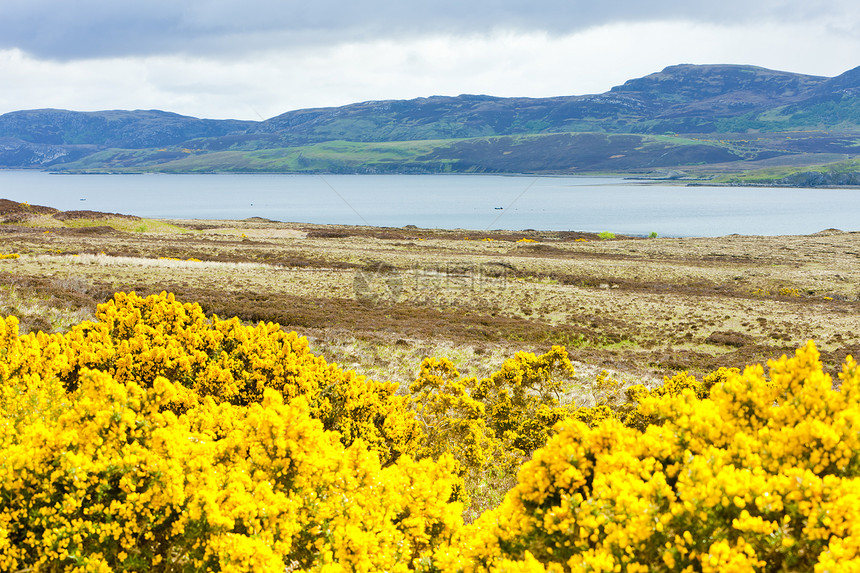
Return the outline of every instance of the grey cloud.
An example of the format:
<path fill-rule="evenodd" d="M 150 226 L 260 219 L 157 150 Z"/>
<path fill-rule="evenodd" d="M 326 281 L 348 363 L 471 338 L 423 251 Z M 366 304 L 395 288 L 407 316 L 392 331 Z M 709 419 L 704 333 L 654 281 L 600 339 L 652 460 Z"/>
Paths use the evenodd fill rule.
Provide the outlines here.
<path fill-rule="evenodd" d="M 320 0 L 310 1 L 279 0 L 246 0 L 240 2 L 221 0 L 158 0 L 123 2 L 115 0 L 13 0 L 0 0 L 0 49 L 18 48 L 38 58 L 61 60 L 102 57 L 180 53 L 202 55 L 238 55 L 278 46 L 310 46 L 385 37 L 396 38 L 438 33 L 481 34 L 499 30 L 540 30 L 556 35 L 612 22 L 675 19 L 721 23 L 745 21 L 803 21 L 818 15 L 856 22 L 860 16 L 855 0 L 835 0 L 820 2 L 805 0 L 727 0 L 717 1 L 673 0 L 442 0 L 417 2 L 406 0 Z"/>

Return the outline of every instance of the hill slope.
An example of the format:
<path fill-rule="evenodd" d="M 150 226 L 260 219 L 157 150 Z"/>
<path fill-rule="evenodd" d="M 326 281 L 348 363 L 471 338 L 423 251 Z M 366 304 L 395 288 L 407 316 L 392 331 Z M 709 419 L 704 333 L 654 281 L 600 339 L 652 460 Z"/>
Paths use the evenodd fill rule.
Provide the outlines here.
<path fill-rule="evenodd" d="M 263 121 L 205 120 L 159 111 L 78 112 L 62 110 L 37 110 L 13 112 L 0 116 L 0 168 L 36 167 L 77 170 L 423 172 L 453 171 L 570 173 L 588 171 L 646 171 L 656 168 L 691 168 L 704 165 L 740 171 L 764 160 L 786 165 L 823 163 L 854 158 L 860 146 L 860 67 L 833 78 L 774 71 L 752 66 L 683 64 L 628 81 L 604 94 L 545 98 L 504 98 L 480 95 L 438 96 L 408 100 L 372 101 L 339 107 L 296 110 Z M 789 132 L 804 131 L 801 144 Z M 675 139 L 654 139 L 664 135 L 683 135 Z"/>

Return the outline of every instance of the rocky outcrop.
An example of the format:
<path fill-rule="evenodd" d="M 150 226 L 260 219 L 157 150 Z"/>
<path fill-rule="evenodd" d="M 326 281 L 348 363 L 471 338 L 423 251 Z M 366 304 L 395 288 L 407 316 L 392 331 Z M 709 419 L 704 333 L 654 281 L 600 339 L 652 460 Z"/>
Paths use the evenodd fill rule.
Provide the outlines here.
<path fill-rule="evenodd" d="M 57 163 L 72 160 L 92 152 L 94 150 L 84 151 L 79 149 L 77 153 L 69 146 L 27 142 L 20 139 L 9 137 L 0 137 L 0 167 L 7 168 L 47 167 Z"/>

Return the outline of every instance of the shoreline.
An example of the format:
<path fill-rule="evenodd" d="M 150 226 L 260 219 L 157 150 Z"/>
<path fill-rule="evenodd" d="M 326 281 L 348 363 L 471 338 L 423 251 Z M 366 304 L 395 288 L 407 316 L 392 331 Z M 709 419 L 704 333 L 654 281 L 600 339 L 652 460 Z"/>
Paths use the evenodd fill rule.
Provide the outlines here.
<path fill-rule="evenodd" d="M 604 172 L 546 173 L 510 172 L 416 172 L 412 171 L 396 172 L 367 172 L 295 171 L 170 171 L 144 170 L 56 170 L 40 168 L 14 168 L 0 167 L 0 172 L 42 172 L 54 175 L 204 175 L 219 176 L 223 175 L 260 176 L 272 175 L 289 176 L 431 176 L 453 176 L 539 178 L 595 178 L 620 179 L 626 183 L 647 185 L 656 184 L 692 187 L 732 188 L 741 187 L 751 187 L 781 189 L 860 189 L 860 184 L 838 185 L 808 185 L 780 183 L 732 182 L 712 182 L 707 177 L 726 176 L 724 172 L 692 178 L 639 175 L 628 172 Z M 743 172 L 738 172 L 730 175 L 739 175 Z"/>

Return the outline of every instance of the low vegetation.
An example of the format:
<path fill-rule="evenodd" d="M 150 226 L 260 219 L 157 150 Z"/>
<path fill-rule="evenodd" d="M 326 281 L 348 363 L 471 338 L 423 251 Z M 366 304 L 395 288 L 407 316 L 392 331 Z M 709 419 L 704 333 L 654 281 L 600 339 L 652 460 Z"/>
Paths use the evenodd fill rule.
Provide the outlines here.
<path fill-rule="evenodd" d="M 7 203 L 0 276 L 0 551 L 1 570 L 252 571 L 677 571 L 692 570 L 835 571 L 857 557 L 858 464 L 858 353 L 859 235 L 832 230 L 805 237 L 638 238 L 578 233 L 460 231 L 299 225 L 264 221 L 171 221 L 159 233 L 113 228 L 116 218 L 92 215 L 103 226 L 41 227 L 15 212 L 44 215 L 42 207 Z"/>
<path fill-rule="evenodd" d="M 1 224 L 4 254 L 18 256 L 0 260 L 0 304 L 6 313 L 20 316 L 22 330 L 60 331 L 92 313 L 117 291 L 153 294 L 166 289 L 182 299 L 198 301 L 206 312 L 251 321 L 273 321 L 307 335 L 313 349 L 348 368 L 409 386 L 424 356 L 448 355 L 463 375 L 487 376 L 502 358 L 523 350 L 541 355 L 554 345 L 566 345 L 584 381 L 604 369 L 629 381 L 657 381 L 682 369 L 701 376 L 722 366 L 738 367 L 778 357 L 815 338 L 826 366 L 834 372 L 848 354 L 858 355 L 860 277 L 855 271 L 859 235 L 831 230 L 807 237 L 731 237 L 691 239 L 622 237 L 603 240 L 596 234 L 557 232 L 476 232 L 289 224 L 253 219 L 248 221 L 172 221 L 165 232 L 122 231 L 107 225 L 45 228 L 15 223 Z"/>
<path fill-rule="evenodd" d="M 700 382 L 682 372 L 657 388 L 629 387 L 602 374 L 596 385 L 605 391 L 596 407 L 579 407 L 562 399 L 573 368 L 561 346 L 542 356 L 519 353 L 488 379 L 462 379 L 449 361 L 428 357 L 407 396 L 397 396 L 393 387 L 341 369 L 308 351 L 307 341 L 268 322 L 254 326 L 206 316 L 199 305 L 179 302 L 170 294 L 141 297 L 119 293 L 99 307 L 94 321 L 84 321 L 64 333 L 19 335 L 16 317 L 0 320 L 0 469 L 0 564 L 5 570 L 248 571 L 547 571 L 624 569 L 634 571 L 829 570 L 860 558 L 855 523 L 860 507 L 860 448 L 856 426 L 860 412 L 860 368 L 847 358 L 835 391 L 811 342 L 791 357 L 772 362 L 768 377 L 760 366 L 715 371 Z M 463 509 L 502 498 L 471 523 L 464 522 Z"/>
<path fill-rule="evenodd" d="M 796 167 L 781 167 L 753 170 L 744 173 L 733 175 L 724 175 L 715 179 L 715 183 L 735 185 L 750 185 L 800 187 L 840 186 L 860 186 L 860 159 L 849 159 L 841 161 L 830 162 L 819 165 Z"/>

